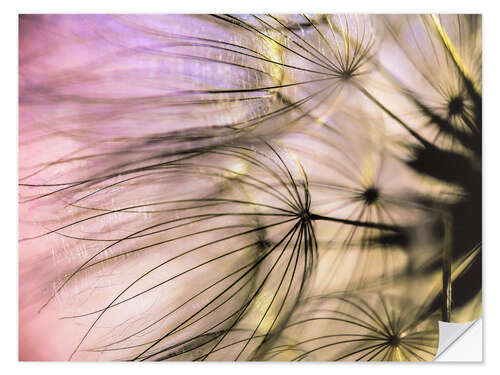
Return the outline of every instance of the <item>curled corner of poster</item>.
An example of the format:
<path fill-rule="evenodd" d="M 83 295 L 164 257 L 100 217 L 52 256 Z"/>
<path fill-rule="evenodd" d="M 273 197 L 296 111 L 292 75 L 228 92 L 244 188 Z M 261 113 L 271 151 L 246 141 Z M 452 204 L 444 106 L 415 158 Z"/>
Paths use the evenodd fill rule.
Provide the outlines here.
<path fill-rule="evenodd" d="M 464 323 L 448 323 L 439 321 L 439 344 L 437 353 L 434 360 L 438 362 L 482 362 L 483 358 L 482 341 L 483 336 L 482 323 L 482 318 L 473 321 Z"/>

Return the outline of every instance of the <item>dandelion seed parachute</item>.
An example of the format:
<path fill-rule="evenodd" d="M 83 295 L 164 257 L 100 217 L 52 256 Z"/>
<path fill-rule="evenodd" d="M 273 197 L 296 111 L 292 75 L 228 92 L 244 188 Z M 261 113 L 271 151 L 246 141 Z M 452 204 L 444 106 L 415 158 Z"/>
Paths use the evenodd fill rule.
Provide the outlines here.
<path fill-rule="evenodd" d="M 437 319 L 429 314 L 425 307 L 403 297 L 376 293 L 365 293 L 360 295 L 328 295 L 309 302 L 307 308 L 296 316 L 286 328 L 281 342 L 269 351 L 269 358 L 276 360 L 314 361 L 424 361 L 433 359 L 437 349 Z"/>
<path fill-rule="evenodd" d="M 334 124 L 335 134 L 327 127 L 309 127 L 286 135 L 283 142 L 294 151 L 307 170 L 311 192 L 313 210 L 324 215 L 353 220 L 373 222 L 401 226 L 401 231 L 391 233 L 375 228 L 348 226 L 338 223 L 318 223 L 317 234 L 324 252 L 328 254 L 321 262 L 330 276 L 324 276 L 321 280 L 331 291 L 334 284 L 339 290 L 364 287 L 388 281 L 415 271 L 419 266 L 433 259 L 439 251 L 435 246 L 436 238 L 425 238 L 424 231 L 420 231 L 419 236 L 415 231 L 429 225 L 436 214 L 423 205 L 418 205 L 413 198 L 424 192 L 419 186 L 425 186 L 414 172 L 388 148 L 389 140 L 385 139 L 383 118 L 372 118 L 367 114 L 355 114 L 355 110 L 345 104 L 337 110 L 330 123 Z M 301 146 L 305 143 L 309 144 L 308 149 Z"/>
<path fill-rule="evenodd" d="M 229 355 L 216 349 L 239 337 L 241 331 L 250 332 L 250 337 L 232 349 L 236 359 L 245 357 L 272 331 L 278 330 L 301 294 L 317 252 L 311 221 L 307 218 L 310 202 L 306 181 L 295 165 L 285 162 L 286 156 L 270 145 L 239 145 L 204 150 L 145 168 L 121 173 L 119 177 L 105 179 L 106 183 L 93 187 L 93 194 L 78 195 L 80 189 L 73 190 L 70 183 L 66 196 L 76 195 L 68 205 L 80 210 L 81 219 L 52 230 L 48 234 L 88 243 L 96 250 L 60 283 L 56 292 L 74 311 L 67 319 L 75 319 L 90 326 L 78 348 L 100 354 L 100 359 L 106 359 L 108 353 L 119 354 L 121 359 L 158 359 L 176 357 L 171 352 L 202 341 L 204 360 L 216 352 L 215 359 L 230 359 Z M 101 230 L 110 215 L 119 226 L 107 226 L 105 233 Z M 107 192 L 113 188 L 114 204 L 110 205 Z M 92 234 L 87 223 L 98 230 Z M 140 194 L 146 185 L 148 194 Z M 191 356 L 200 353 L 189 349 Z M 110 324 L 117 328 L 109 331 Z"/>
<path fill-rule="evenodd" d="M 475 138 L 480 130 L 481 123 L 476 94 L 471 94 L 471 89 L 481 95 L 481 20 L 478 16 L 444 15 L 442 16 L 407 16 L 399 18 L 390 17 L 383 20 L 389 35 L 386 48 L 395 44 L 402 61 L 408 61 L 403 67 L 403 72 L 390 71 L 391 75 L 396 76 L 403 86 L 410 104 L 409 112 L 413 112 L 412 121 L 418 123 L 423 121 L 421 134 L 427 136 L 435 144 L 441 147 L 450 148 L 464 152 L 471 149 L 477 153 L 481 145 Z"/>

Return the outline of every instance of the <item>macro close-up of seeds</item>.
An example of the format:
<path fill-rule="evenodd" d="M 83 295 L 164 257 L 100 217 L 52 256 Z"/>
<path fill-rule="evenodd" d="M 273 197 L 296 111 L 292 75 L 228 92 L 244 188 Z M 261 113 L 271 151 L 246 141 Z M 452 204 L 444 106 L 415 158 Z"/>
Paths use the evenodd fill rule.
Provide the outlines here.
<path fill-rule="evenodd" d="M 482 316 L 482 16 L 474 14 L 255 14 L 148 14 L 71 14 L 65 15 L 21 14 L 19 22 L 19 360 L 74 361 L 433 361 L 438 349 L 439 322 L 467 323 Z"/>

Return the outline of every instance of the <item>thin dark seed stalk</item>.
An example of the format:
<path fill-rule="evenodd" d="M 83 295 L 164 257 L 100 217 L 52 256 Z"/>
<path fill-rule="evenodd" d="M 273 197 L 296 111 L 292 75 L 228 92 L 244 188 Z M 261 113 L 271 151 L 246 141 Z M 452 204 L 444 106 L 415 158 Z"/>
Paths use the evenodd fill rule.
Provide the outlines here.
<path fill-rule="evenodd" d="M 350 225 L 361 227 L 373 228 L 377 229 L 386 230 L 397 232 L 401 231 L 401 227 L 398 226 L 372 222 L 366 222 L 362 221 L 345 219 L 330 217 L 314 214 L 310 214 L 309 217 L 312 220 L 317 220 L 332 221 Z"/>
<path fill-rule="evenodd" d="M 451 295 L 452 291 L 451 272 L 451 261 L 452 257 L 451 250 L 451 217 L 444 217 L 443 220 L 445 234 L 444 237 L 444 241 L 442 253 L 442 308 L 441 306 L 442 313 L 441 320 L 444 322 L 450 322 L 451 318 Z"/>
<path fill-rule="evenodd" d="M 376 98 L 367 90 L 362 86 L 354 81 L 353 82 L 355 87 L 369 99 L 380 108 L 388 115 L 396 121 L 412 136 L 424 146 L 428 145 L 429 143 L 410 127 L 399 117 L 396 115 Z"/>

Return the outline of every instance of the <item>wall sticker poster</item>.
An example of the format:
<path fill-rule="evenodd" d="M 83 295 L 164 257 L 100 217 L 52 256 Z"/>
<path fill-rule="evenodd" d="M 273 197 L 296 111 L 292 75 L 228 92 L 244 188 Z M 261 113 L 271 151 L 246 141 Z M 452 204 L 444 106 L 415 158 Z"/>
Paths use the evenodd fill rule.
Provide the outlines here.
<path fill-rule="evenodd" d="M 382 15 L 350 14 L 214 14 L 97 14 L 19 15 L 19 360 L 27 361 L 433 361 L 440 342 L 440 324 L 472 323 L 482 315 L 482 17 L 474 14 L 404 14 Z"/>

